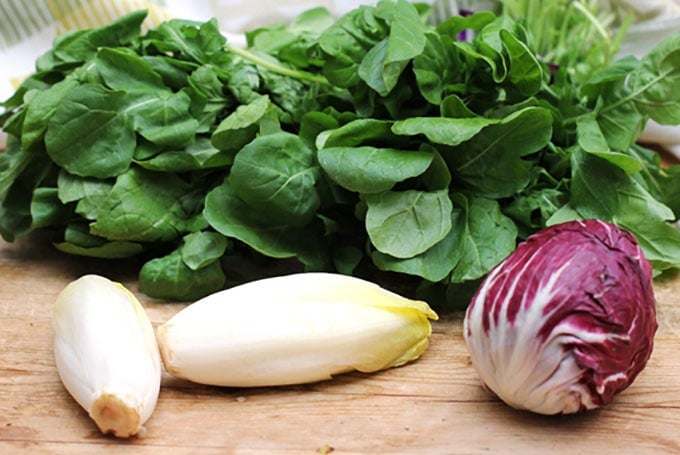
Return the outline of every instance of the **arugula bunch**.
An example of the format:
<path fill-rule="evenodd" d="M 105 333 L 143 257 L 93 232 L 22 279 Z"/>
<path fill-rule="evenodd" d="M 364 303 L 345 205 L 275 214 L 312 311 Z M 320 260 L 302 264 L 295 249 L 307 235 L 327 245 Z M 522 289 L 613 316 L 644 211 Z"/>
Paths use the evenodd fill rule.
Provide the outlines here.
<path fill-rule="evenodd" d="M 435 299 L 471 287 L 515 248 L 517 241 L 548 225 L 577 218 L 597 218 L 617 223 L 635 234 L 657 272 L 680 265 L 680 231 L 669 224 L 680 212 L 680 167 L 662 168 L 657 154 L 635 143 L 648 118 L 667 124 L 680 124 L 680 34 L 663 41 L 644 59 L 627 58 L 599 68 L 585 80 L 576 79 L 571 67 L 556 68 L 539 56 L 523 22 L 488 12 L 451 17 L 435 26 L 428 23 L 429 7 L 404 0 L 382 0 L 375 6 L 362 6 L 336 20 L 324 9 L 311 9 L 289 24 L 275 24 L 248 32 L 248 49 L 230 47 L 214 22 L 169 21 L 143 34 L 139 28 L 146 12 L 133 13 L 103 28 L 63 34 L 36 63 L 36 70 L 3 105 L 0 124 L 9 135 L 6 153 L 0 154 L 0 233 L 8 242 L 37 228 L 52 228 L 58 237 L 54 246 L 67 253 L 113 259 L 141 256 L 140 289 L 149 296 L 190 301 L 233 282 L 293 268 L 337 271 L 377 280 Z"/>

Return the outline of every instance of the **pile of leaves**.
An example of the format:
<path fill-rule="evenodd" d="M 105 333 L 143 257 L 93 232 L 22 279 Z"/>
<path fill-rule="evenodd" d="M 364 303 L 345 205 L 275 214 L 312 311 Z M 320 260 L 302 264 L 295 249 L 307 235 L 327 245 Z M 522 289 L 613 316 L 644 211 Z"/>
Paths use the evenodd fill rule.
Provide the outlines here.
<path fill-rule="evenodd" d="M 36 70 L 4 104 L 0 124 L 9 137 L 6 152 L 0 155 L 0 233 L 7 242 L 41 227 L 54 230 L 56 248 L 67 253 L 110 259 L 141 257 L 140 290 L 154 298 L 192 300 L 267 270 L 273 261 L 295 269 L 336 271 L 395 284 L 434 301 L 472 287 L 526 236 L 550 224 L 581 218 L 596 218 L 616 223 L 634 233 L 657 272 L 680 266 L 680 231 L 670 224 L 680 212 L 680 166 L 662 168 L 658 154 L 635 143 L 649 118 L 664 124 L 680 124 L 680 34 L 663 41 L 641 61 L 632 57 L 593 67 L 589 77 L 569 66 L 558 66 L 538 55 L 523 21 L 487 12 L 451 17 L 435 25 L 428 21 L 429 7 L 400 0 L 383 0 L 375 6 L 362 6 L 335 20 L 325 9 L 311 9 L 289 24 L 277 24 L 249 31 L 247 49 L 229 46 L 215 22 L 169 21 L 142 33 L 145 11 L 136 12 L 104 27 L 62 34 L 36 63 Z"/>

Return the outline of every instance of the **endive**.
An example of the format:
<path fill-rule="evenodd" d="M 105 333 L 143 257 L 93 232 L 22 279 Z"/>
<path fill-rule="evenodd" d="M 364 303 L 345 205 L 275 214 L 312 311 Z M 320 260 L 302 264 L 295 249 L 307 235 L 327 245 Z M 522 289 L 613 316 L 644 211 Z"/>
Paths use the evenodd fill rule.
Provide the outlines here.
<path fill-rule="evenodd" d="M 140 302 L 123 286 L 98 275 L 86 275 L 69 284 L 58 296 L 53 310 L 54 350 L 56 364 L 60 378 L 70 394 L 89 414 L 103 433 L 111 433 L 119 437 L 127 437 L 143 432 L 143 425 L 152 414 L 159 395 L 162 364 L 152 325 Z"/>
<path fill-rule="evenodd" d="M 359 278 L 329 273 L 301 273 L 258 280 L 212 294 L 186 307 L 158 328 L 157 336 L 162 358 L 166 368 L 171 374 L 199 383 L 221 386 L 270 386 L 309 383 L 328 379 L 337 374 L 354 370 L 372 372 L 404 364 L 419 357 L 428 346 L 431 329 L 429 319 L 437 319 L 437 315 L 425 302 L 408 299 Z"/>

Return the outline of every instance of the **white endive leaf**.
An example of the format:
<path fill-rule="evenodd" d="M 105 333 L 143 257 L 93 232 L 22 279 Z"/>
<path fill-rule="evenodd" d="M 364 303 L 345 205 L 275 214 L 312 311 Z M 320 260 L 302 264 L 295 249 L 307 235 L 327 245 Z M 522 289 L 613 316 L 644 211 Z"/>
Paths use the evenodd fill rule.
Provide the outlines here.
<path fill-rule="evenodd" d="M 143 426 L 154 410 L 159 394 L 161 374 L 161 360 L 152 325 L 142 306 L 133 295 L 121 285 L 97 275 L 86 275 L 71 283 L 58 295 L 53 312 L 54 344 L 55 360 L 59 375 L 66 388 L 73 397 L 89 414 L 103 433 L 111 433 L 120 437 L 128 437 L 143 431 Z"/>
<path fill-rule="evenodd" d="M 255 281 L 210 295 L 183 309 L 158 329 L 157 336 L 164 364 L 170 373 L 195 382 L 221 386 L 268 386 L 306 383 L 329 379 L 334 375 L 354 370 L 372 372 L 403 364 L 419 357 L 428 345 L 431 328 L 429 320 L 438 318 L 425 302 L 407 299 L 364 280 L 342 275 L 323 273 L 302 273 Z"/>

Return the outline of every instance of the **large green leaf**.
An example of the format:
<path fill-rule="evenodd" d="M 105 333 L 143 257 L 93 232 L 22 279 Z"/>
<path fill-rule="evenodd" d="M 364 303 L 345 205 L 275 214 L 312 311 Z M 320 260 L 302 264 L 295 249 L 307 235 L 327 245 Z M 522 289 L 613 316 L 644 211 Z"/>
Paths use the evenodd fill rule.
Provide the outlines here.
<path fill-rule="evenodd" d="M 282 132 L 273 134 L 261 136 L 251 142 L 238 152 L 234 160 L 229 177 L 230 183 L 241 199 L 260 212 L 269 214 L 271 218 L 281 217 L 287 225 L 302 225 L 307 223 L 314 215 L 321 202 L 315 185 L 319 176 L 319 169 L 314 160 L 314 153 L 298 136 Z"/>
<path fill-rule="evenodd" d="M 124 91 L 126 95 L 122 102 L 124 111 L 130 118 L 136 130 L 148 140 L 156 144 L 178 146 L 193 142 L 198 126 L 198 121 L 189 114 L 191 100 L 185 91 L 174 92 L 166 87 L 160 75 L 154 71 L 151 65 L 140 56 L 132 52 L 116 49 L 102 49 L 98 54 L 95 62 L 97 70 L 108 87 L 117 90 Z"/>
<path fill-rule="evenodd" d="M 46 150 L 54 162 L 69 172 L 77 175 L 101 178 L 114 177 L 124 172 L 131 163 L 136 143 L 135 134 L 129 116 L 120 110 L 126 92 L 109 90 L 99 85 L 85 84 L 72 89 L 59 105 L 48 123 L 45 138 Z"/>
<path fill-rule="evenodd" d="M 446 190 L 429 192 L 413 190 L 399 192 L 395 191 L 366 195 L 365 199 L 368 207 L 365 223 L 370 240 L 378 251 L 399 258 L 408 258 L 422 253 L 444 238 L 451 229 L 451 216 L 452 204 Z"/>
<path fill-rule="evenodd" d="M 498 202 L 483 198 L 466 198 L 459 194 L 453 197 L 456 208 L 463 209 L 463 216 L 459 217 L 453 228 L 458 235 L 457 252 L 460 258 L 452 271 L 450 281 L 456 283 L 461 283 L 481 278 L 510 254 L 516 247 L 517 228 L 515 224 L 507 217 L 501 213 Z"/>
<path fill-rule="evenodd" d="M 460 283 L 481 278 L 515 249 L 517 230 L 512 221 L 501 213 L 499 205 L 496 201 L 478 198 L 469 199 L 461 194 L 453 195 L 454 205 L 451 215 L 452 228 L 444 238 L 426 251 L 411 258 L 398 258 L 379 252 L 373 252 L 372 259 L 380 269 L 418 276 L 432 282 L 440 282 L 448 277 L 451 282 Z"/>
<path fill-rule="evenodd" d="M 611 163 L 598 157 L 575 150 L 572 158 L 573 177 L 571 183 L 571 198 L 568 205 L 582 218 L 595 218 L 616 223 L 631 231 L 638 239 L 647 257 L 659 270 L 680 265 L 680 230 L 671 227 L 666 221 L 675 219 L 675 215 L 670 208 L 656 199 L 630 175 Z"/>
<path fill-rule="evenodd" d="M 421 134 L 432 142 L 440 144 L 453 146 L 458 145 L 472 138 L 479 133 L 486 127 L 499 122 L 495 119 L 481 117 L 459 118 L 435 117 L 414 117 L 395 122 L 391 130 L 396 134 L 409 136 L 413 136 Z"/>
<path fill-rule="evenodd" d="M 317 224 L 313 224 L 300 228 L 293 228 L 283 221 L 276 223 L 260 211 L 254 210 L 237 195 L 227 179 L 222 184 L 209 192 L 206 198 L 203 214 L 210 226 L 223 235 L 241 241 L 256 251 L 266 256 L 277 258 L 285 258 L 298 257 L 304 264 L 317 265 L 324 260 L 319 258 L 327 254 L 321 242 L 323 232 Z"/>
<path fill-rule="evenodd" d="M 680 79 L 680 32 L 669 36 L 656 45 L 642 60 L 640 66 L 631 76 L 632 92 L 630 96 L 634 101 L 637 108 L 644 113 L 661 124 L 680 124 Z"/>
<path fill-rule="evenodd" d="M 510 196 L 526 187 L 530 179 L 531 161 L 522 158 L 538 151 L 549 144 L 552 133 L 552 116 L 545 108 L 529 107 L 513 113 L 502 119 L 499 123 L 490 125 L 468 141 L 462 143 L 449 152 L 445 157 L 454 170 L 454 177 L 460 180 L 478 196 L 492 198 L 501 198 Z"/>
<path fill-rule="evenodd" d="M 129 171 L 119 176 L 109 195 L 100 205 L 97 220 L 90 226 L 93 233 L 111 240 L 120 240 L 158 242 L 170 241 L 187 232 L 201 228 L 205 223 L 195 212 L 200 210 L 201 197 L 195 194 L 193 189 L 177 175 L 156 173 L 133 167 Z"/>
<path fill-rule="evenodd" d="M 397 183 L 420 175 L 426 171 L 432 162 L 433 154 L 428 152 L 420 151 L 410 151 L 386 148 L 365 147 L 334 147 L 323 149 L 318 152 L 318 159 L 321 166 L 334 182 L 347 189 L 361 193 L 377 193 L 389 190 Z"/>

